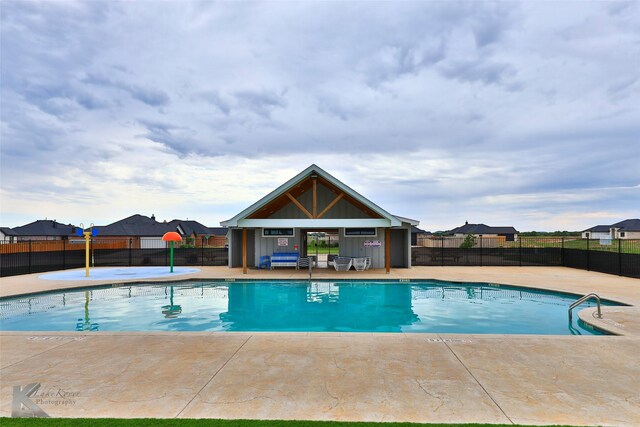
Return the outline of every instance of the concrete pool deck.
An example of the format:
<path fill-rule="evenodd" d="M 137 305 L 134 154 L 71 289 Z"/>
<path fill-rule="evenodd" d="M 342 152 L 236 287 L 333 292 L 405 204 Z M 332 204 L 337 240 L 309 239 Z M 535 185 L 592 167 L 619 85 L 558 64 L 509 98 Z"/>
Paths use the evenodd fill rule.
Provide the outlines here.
<path fill-rule="evenodd" d="M 170 333 L 150 332 L 128 333 L 105 332 L 85 333 L 0 332 L 0 416 L 11 416 L 13 387 L 40 382 L 41 408 L 51 416 L 74 417 L 182 417 L 398 421 L 458 423 L 462 422 L 640 426 L 640 280 L 559 267 L 416 267 L 409 270 L 351 272 L 315 271 L 314 279 L 434 279 L 508 284 L 585 294 L 594 291 L 604 298 L 633 305 L 629 307 L 603 307 L 602 325 L 626 336 L 546 336 L 526 335 L 285 333 Z M 72 282 L 43 280 L 33 275 L 0 279 L 0 297 L 65 288 L 94 286 L 115 281 Z M 306 279 L 306 273 L 292 270 L 252 271 L 247 275 L 222 267 L 199 267 L 201 271 L 184 278 L 257 279 Z M 59 390 L 72 394 L 67 398 L 46 396 Z M 589 308 L 580 312 L 580 317 L 595 321 Z"/>

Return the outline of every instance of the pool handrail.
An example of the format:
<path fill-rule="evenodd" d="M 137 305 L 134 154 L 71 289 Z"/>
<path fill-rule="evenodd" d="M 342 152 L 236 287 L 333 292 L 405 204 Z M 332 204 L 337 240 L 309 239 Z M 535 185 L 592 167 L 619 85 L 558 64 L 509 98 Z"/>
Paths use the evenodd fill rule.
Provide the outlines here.
<path fill-rule="evenodd" d="M 601 307 L 601 300 L 599 296 L 595 293 L 589 293 L 580 298 L 569 306 L 568 312 L 570 324 L 572 320 L 572 309 L 581 304 L 591 298 L 595 298 L 597 303 L 597 318 L 602 318 Z"/>

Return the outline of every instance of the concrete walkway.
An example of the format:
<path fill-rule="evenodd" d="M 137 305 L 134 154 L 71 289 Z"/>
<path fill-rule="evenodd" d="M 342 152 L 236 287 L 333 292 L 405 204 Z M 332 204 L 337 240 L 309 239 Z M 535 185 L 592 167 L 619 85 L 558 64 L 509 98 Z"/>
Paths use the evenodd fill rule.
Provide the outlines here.
<path fill-rule="evenodd" d="M 640 332 L 637 308 L 640 304 L 640 280 L 564 268 L 490 267 L 427 267 L 393 271 L 390 276 L 380 272 L 338 274 L 318 273 L 316 277 L 399 279 L 417 278 L 500 283 L 560 290 L 583 294 L 596 290 L 601 296 L 634 305 L 630 307 L 605 307 L 603 322 L 626 336 L 553 336 L 409 334 L 263 333 L 76 333 L 0 332 L 0 416 L 10 416 L 14 387 L 40 382 L 41 387 L 29 398 L 51 416 L 76 417 L 189 417 L 398 421 L 462 423 L 466 422 L 640 426 Z M 84 285 L 88 283 L 44 281 L 34 275 L 5 278 L 0 281 L 0 295 L 4 296 Z M 192 277 L 233 279 L 252 278 L 303 278 L 303 273 L 290 271 L 254 272 L 244 277 L 235 270 L 206 267 Z M 587 309 L 579 315 L 594 318 Z"/>

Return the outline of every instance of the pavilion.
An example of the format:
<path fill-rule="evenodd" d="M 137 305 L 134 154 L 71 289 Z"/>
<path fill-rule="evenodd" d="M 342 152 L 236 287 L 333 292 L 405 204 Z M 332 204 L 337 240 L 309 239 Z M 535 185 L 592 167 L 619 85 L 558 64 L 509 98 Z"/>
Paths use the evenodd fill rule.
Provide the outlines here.
<path fill-rule="evenodd" d="M 296 252 L 302 257 L 307 256 L 307 233 L 325 232 L 338 234 L 340 255 L 355 257 L 371 257 L 371 268 L 385 268 L 388 273 L 392 267 L 411 268 L 411 227 L 419 225 L 418 221 L 393 215 L 358 193 L 313 163 L 297 175 L 229 220 L 223 221 L 221 225 L 228 228 L 229 254 L 229 268 L 242 267 L 245 274 L 249 267 L 257 266 L 261 256 L 270 256 L 278 252 Z"/>

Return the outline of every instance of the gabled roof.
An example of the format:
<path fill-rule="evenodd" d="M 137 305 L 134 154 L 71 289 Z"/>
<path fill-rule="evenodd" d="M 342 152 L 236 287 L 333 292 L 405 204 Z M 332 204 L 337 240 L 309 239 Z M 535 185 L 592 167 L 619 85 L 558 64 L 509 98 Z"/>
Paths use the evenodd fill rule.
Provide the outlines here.
<path fill-rule="evenodd" d="M 388 220 L 390 226 L 402 226 L 403 219 L 395 216 L 386 211 L 334 177 L 316 165 L 312 164 L 304 170 L 244 210 L 229 220 L 221 222 L 221 225 L 227 227 L 238 227 L 238 222 L 247 218 L 271 202 L 284 195 L 302 181 L 315 174 L 342 192 L 353 201 L 360 204 L 366 209 L 380 216 L 380 218 Z M 319 222 L 324 220 L 316 219 L 311 221 Z M 416 221 L 413 221 L 415 226 L 420 223 Z M 404 219 L 405 223 L 409 219 Z"/>
<path fill-rule="evenodd" d="M 415 226 L 412 226 L 411 229 L 411 233 L 414 234 L 431 234 L 431 232 L 423 230 Z"/>
<path fill-rule="evenodd" d="M 599 225 L 592 227 L 583 231 L 584 232 L 604 232 L 608 233 L 610 231 L 610 227 L 612 226 L 606 225 Z"/>
<path fill-rule="evenodd" d="M 209 227 L 209 234 L 215 236 L 226 236 L 228 232 L 228 228 L 224 227 Z"/>
<path fill-rule="evenodd" d="M 148 217 L 140 214 L 136 214 L 115 222 L 106 226 L 97 226 L 99 236 L 121 236 L 158 237 L 163 235 L 167 232 L 176 231 L 185 236 L 191 236 L 194 234 L 199 236 L 212 234 L 210 228 L 194 220 L 183 220 L 177 219 L 167 222 L 157 222 L 154 217 Z"/>
<path fill-rule="evenodd" d="M 75 235 L 76 227 L 70 224 L 63 224 L 53 220 L 37 220 L 31 223 L 11 229 L 15 236 L 66 236 Z"/>
<path fill-rule="evenodd" d="M 154 219 L 140 214 L 136 214 L 105 226 L 101 226 L 97 227 L 100 236 L 132 236 L 153 237 L 162 236 L 164 233 L 177 230 L 177 225 L 169 223 L 159 223 Z"/>
<path fill-rule="evenodd" d="M 6 236 L 17 236 L 17 235 L 11 228 L 7 227 L 0 227 L 0 232 L 1 232 Z"/>
<path fill-rule="evenodd" d="M 607 233 L 613 228 L 619 229 L 621 231 L 626 231 L 630 232 L 635 231 L 640 231 L 640 219 L 627 219 L 611 225 L 598 225 L 582 231 L 585 232 L 598 232 Z"/>
<path fill-rule="evenodd" d="M 209 228 L 198 222 L 194 220 L 182 220 L 176 219 L 169 222 L 168 224 L 175 226 L 181 233 L 187 236 L 196 235 L 206 235 L 210 234 Z"/>
<path fill-rule="evenodd" d="M 467 223 L 462 226 L 452 229 L 447 233 L 454 234 L 515 234 L 519 232 L 513 227 L 509 226 L 501 226 L 495 227 L 484 224 L 469 224 Z"/>
<path fill-rule="evenodd" d="M 628 219 L 611 225 L 611 228 L 617 228 L 621 230 L 619 231 L 640 231 L 640 219 Z"/>

